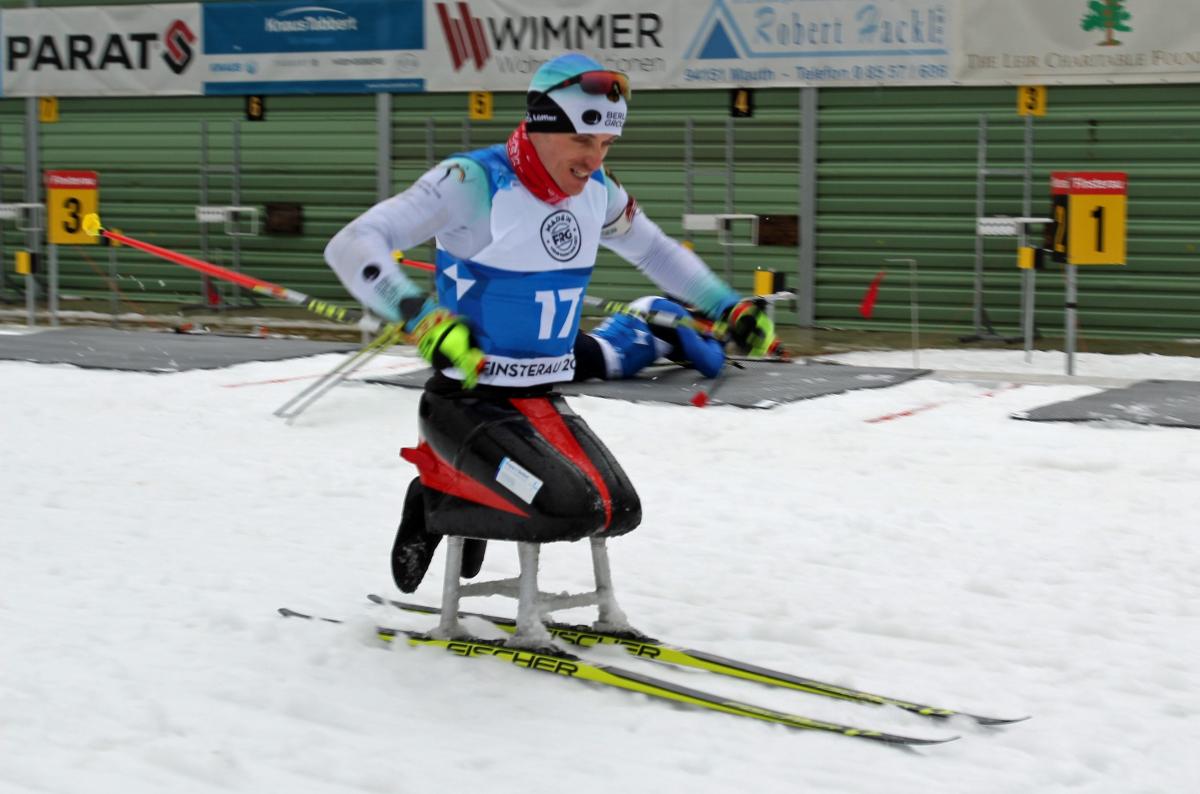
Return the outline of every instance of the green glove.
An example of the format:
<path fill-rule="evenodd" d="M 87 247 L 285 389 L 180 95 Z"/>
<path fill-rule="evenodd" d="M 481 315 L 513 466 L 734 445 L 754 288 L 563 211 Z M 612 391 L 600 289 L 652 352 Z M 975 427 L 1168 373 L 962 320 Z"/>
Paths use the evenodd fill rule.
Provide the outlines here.
<path fill-rule="evenodd" d="M 470 389 L 475 386 L 486 361 L 483 351 L 478 348 L 470 328 L 463 319 L 442 308 L 436 308 L 422 316 L 410 334 L 421 356 L 439 370 L 454 367 L 462 374 L 464 387 Z"/>
<path fill-rule="evenodd" d="M 734 305 L 724 318 L 729 330 L 729 339 L 744 354 L 757 357 L 764 356 L 778 347 L 773 320 L 768 316 L 766 302 L 761 299 L 746 299 Z"/>

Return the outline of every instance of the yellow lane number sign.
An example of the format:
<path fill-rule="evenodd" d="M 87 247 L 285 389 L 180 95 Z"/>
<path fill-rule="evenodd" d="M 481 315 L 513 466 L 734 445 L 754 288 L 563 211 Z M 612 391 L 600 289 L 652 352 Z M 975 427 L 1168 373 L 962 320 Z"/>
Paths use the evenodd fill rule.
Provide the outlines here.
<path fill-rule="evenodd" d="M 1076 265 L 1122 265 L 1126 263 L 1126 215 L 1128 180 L 1124 172 L 1052 172 L 1051 177 L 1051 193 L 1054 219 L 1053 257 L 1055 261 Z"/>
<path fill-rule="evenodd" d="M 494 101 L 492 92 L 488 91 L 471 91 L 469 94 L 469 119 L 473 120 L 488 121 L 493 119 Z"/>
<path fill-rule="evenodd" d="M 1047 102 L 1046 87 L 1041 85 L 1026 85 L 1017 87 L 1017 111 L 1020 116 L 1030 115 L 1040 117 L 1046 115 Z"/>
<path fill-rule="evenodd" d="M 100 238 L 88 234 L 84 228 L 84 217 L 98 212 L 98 174 L 93 171 L 54 170 L 45 172 L 47 215 L 47 243 L 62 245 L 96 245 Z"/>

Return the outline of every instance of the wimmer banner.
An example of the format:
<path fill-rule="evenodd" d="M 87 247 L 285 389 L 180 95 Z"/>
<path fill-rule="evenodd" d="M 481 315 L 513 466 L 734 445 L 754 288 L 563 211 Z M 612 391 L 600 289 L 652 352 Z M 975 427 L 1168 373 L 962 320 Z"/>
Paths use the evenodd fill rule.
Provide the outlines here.
<path fill-rule="evenodd" d="M 318 3 L 263 1 L 10 9 L 0 11 L 0 88 L 5 96 L 352 93 L 488 90 L 521 91 L 540 64 L 567 50 L 582 51 L 631 76 L 635 90 L 745 87 L 971 85 L 1139 82 L 1200 82 L 1200 3 L 1195 0 L 637 0 L 330 0 Z"/>

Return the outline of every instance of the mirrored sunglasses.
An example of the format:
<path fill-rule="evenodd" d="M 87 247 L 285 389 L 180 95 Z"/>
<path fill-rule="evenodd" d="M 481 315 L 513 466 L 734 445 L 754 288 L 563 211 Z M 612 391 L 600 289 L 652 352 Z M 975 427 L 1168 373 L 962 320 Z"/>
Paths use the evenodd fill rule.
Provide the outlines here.
<path fill-rule="evenodd" d="M 585 93 L 590 95 L 605 96 L 612 102 L 617 102 L 622 97 L 629 101 L 631 96 L 631 90 L 628 76 L 621 72 L 602 70 L 595 70 L 581 73 L 566 79 L 546 89 L 542 94 L 548 94 L 553 91 L 573 85 L 578 84 Z"/>

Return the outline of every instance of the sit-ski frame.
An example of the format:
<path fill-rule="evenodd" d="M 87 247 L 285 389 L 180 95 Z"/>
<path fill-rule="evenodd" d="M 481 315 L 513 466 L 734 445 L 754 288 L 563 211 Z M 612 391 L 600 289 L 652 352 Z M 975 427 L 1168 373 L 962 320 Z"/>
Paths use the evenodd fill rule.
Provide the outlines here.
<path fill-rule="evenodd" d="M 540 648 L 552 647 L 552 637 L 543 622 L 551 611 L 593 605 L 598 607 L 598 619 L 592 626 L 600 631 L 633 632 L 627 618 L 615 599 L 605 537 L 590 537 L 595 590 L 576 594 L 551 594 L 539 590 L 538 574 L 541 543 L 517 542 L 520 570 L 519 576 L 506 579 L 464 584 L 460 580 L 465 538 L 448 535 L 440 621 L 433 635 L 442 638 L 455 638 L 469 636 L 459 623 L 459 604 L 462 597 L 500 595 L 518 599 L 516 634 L 505 642 L 509 647 Z"/>

